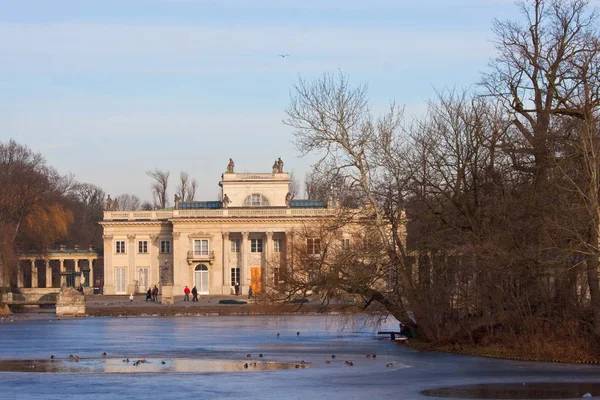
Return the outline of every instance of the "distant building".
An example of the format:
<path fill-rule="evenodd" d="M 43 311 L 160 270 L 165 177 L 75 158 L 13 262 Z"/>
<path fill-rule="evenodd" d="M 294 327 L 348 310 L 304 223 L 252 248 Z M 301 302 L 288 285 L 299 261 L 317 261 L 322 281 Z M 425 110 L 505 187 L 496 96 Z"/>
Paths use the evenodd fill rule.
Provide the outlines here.
<path fill-rule="evenodd" d="M 259 293 L 267 283 L 278 279 L 279 265 L 283 265 L 288 244 L 293 242 L 289 234 L 294 229 L 334 215 L 336 211 L 323 202 L 291 199 L 289 192 L 290 178 L 283 170 L 283 163 L 274 163 L 272 173 L 235 173 L 231 160 L 219 184 L 222 188 L 221 201 L 201 201 L 185 202 L 176 197 L 174 209 L 147 211 L 106 211 L 102 222 L 104 245 L 104 294 L 120 294 L 145 292 L 151 286 L 162 283 L 172 284 L 174 293 L 181 294 L 186 285 L 191 288 L 195 285 L 199 294 L 228 295 L 233 293 L 235 282 L 239 282 L 241 293 L 246 294 L 251 286 L 254 293 Z"/>

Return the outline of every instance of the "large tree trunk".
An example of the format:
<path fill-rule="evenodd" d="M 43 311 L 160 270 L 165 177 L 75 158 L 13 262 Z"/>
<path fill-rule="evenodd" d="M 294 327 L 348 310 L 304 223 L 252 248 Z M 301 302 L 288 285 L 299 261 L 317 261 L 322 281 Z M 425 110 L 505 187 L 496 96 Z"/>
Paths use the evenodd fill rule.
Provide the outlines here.
<path fill-rule="evenodd" d="M 598 273 L 598 269 L 599 263 L 597 255 L 593 254 L 587 257 L 587 275 L 590 293 L 591 302 L 593 314 L 593 326 L 596 335 L 600 337 L 600 291 Z M 597 233 L 596 235 L 596 243 L 598 240 Z"/>

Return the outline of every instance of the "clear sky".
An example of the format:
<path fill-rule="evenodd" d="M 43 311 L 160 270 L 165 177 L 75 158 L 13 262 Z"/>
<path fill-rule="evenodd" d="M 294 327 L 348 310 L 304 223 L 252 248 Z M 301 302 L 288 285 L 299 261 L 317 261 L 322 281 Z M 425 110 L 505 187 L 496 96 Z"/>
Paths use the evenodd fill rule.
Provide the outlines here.
<path fill-rule="evenodd" d="M 172 171 L 171 197 L 179 171 L 186 170 L 199 181 L 198 200 L 216 200 L 219 180 L 231 156 L 238 172 L 268 172 L 277 156 L 285 161 L 284 169 L 302 179 L 315 158 L 300 158 L 293 146 L 291 129 L 281 123 L 292 85 L 298 80 L 340 70 L 356 83 L 368 83 L 374 110 L 386 106 L 391 100 L 406 105 L 408 116 L 421 114 L 436 88 L 467 87 L 477 82 L 493 52 L 491 26 L 493 19 L 515 19 L 518 13 L 511 0 L 255 0 L 0 0 L 0 141 L 13 138 L 39 152 L 61 173 L 72 172 L 79 181 L 94 183 L 113 196 L 128 192 L 150 200 L 148 169 L 158 168 Z"/>

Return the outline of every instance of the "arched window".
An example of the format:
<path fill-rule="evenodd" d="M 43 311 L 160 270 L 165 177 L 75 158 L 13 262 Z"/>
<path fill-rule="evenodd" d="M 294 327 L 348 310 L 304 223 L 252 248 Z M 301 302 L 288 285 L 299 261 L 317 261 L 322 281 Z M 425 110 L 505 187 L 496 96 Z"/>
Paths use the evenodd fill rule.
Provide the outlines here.
<path fill-rule="evenodd" d="M 254 193 L 246 197 L 246 198 L 243 203 L 243 207 L 267 207 L 271 205 L 266 197 L 259 193 Z"/>

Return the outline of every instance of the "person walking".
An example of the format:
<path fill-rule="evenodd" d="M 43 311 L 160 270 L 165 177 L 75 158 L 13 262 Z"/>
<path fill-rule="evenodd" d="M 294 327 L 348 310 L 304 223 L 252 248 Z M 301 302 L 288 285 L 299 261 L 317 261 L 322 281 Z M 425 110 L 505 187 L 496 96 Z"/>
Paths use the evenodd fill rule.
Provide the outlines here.
<path fill-rule="evenodd" d="M 193 296 L 192 301 L 194 302 L 198 302 L 198 292 L 196 288 L 196 286 L 194 286 L 191 292 Z"/>
<path fill-rule="evenodd" d="M 189 301 L 189 298 L 190 290 L 187 285 L 186 287 L 185 285 L 184 294 L 184 301 Z"/>
<path fill-rule="evenodd" d="M 235 294 L 236 296 L 239 295 L 239 288 L 240 290 L 239 282 L 236 281 L 234 285 Z"/>
<path fill-rule="evenodd" d="M 157 286 L 155 284 L 154 287 L 152 290 L 152 301 L 155 302 L 156 302 L 158 297 L 158 293 L 159 291 Z"/>
<path fill-rule="evenodd" d="M 248 292 L 248 299 L 254 298 L 253 297 L 253 291 L 251 286 L 250 285 Z"/>

